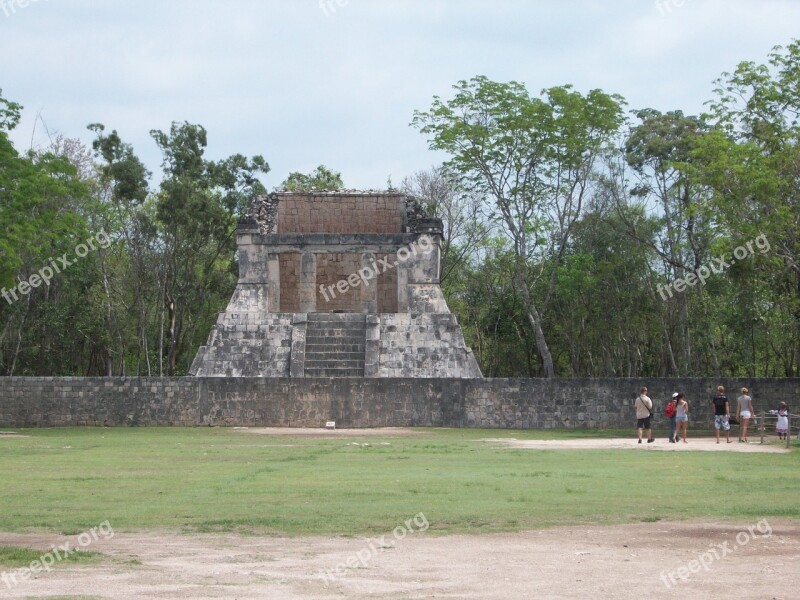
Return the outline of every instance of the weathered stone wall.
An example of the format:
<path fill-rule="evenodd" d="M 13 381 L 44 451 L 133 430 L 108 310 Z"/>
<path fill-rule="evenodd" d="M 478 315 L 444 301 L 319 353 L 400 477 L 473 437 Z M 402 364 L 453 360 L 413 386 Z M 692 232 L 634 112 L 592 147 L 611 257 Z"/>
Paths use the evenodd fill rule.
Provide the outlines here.
<path fill-rule="evenodd" d="M 467 347 L 456 317 L 450 313 L 425 313 L 421 314 L 380 314 L 380 330 L 378 348 L 378 377 L 419 377 L 422 372 L 427 377 L 471 377 L 480 378 L 482 375 L 471 350 Z"/>
<path fill-rule="evenodd" d="M 325 313 L 339 311 L 346 311 L 358 313 L 367 313 L 363 299 L 365 290 L 363 286 L 349 287 L 345 293 L 341 293 L 336 287 L 337 283 L 345 280 L 352 274 L 356 274 L 361 267 L 361 255 L 353 253 L 329 253 L 317 255 L 316 296 L 316 311 Z M 326 290 L 324 295 L 320 289 L 320 285 L 324 285 Z M 333 290 L 328 289 L 332 286 Z"/>
<path fill-rule="evenodd" d="M 272 308 L 273 312 L 278 311 L 286 313 L 293 313 L 300 312 L 300 287 L 301 253 L 283 253 L 279 255 L 280 299 L 280 308 Z"/>
<path fill-rule="evenodd" d="M 398 313 L 398 273 L 396 269 L 391 269 L 380 273 L 376 276 L 377 292 L 377 313 Z M 394 264 L 397 260 L 397 254 L 376 254 L 377 265 L 387 264 Z"/>
<path fill-rule="evenodd" d="M 292 314 L 244 312 L 226 312 L 218 316 L 218 323 L 214 325 L 207 344 L 199 349 L 192 366 L 191 373 L 200 377 L 210 376 L 225 377 L 289 377 L 292 345 Z"/>
<path fill-rule="evenodd" d="M 710 397 L 717 384 L 727 385 L 733 399 L 739 387 L 750 387 L 757 411 L 776 407 L 779 401 L 787 401 L 793 414 L 800 414 L 800 379 L 648 379 L 561 379 L 552 381 L 533 379 L 348 379 L 190 378 L 0 378 L 0 425 L 6 427 L 98 425 L 123 426 L 189 426 L 210 425 L 320 427 L 328 420 L 336 421 L 338 427 L 419 426 L 514 428 L 577 428 L 610 427 L 632 428 L 634 424 L 633 402 L 640 385 L 647 384 L 656 403 L 657 426 L 664 426 L 663 407 L 672 390 L 684 389 L 690 402 L 690 429 L 710 431 Z"/>
<path fill-rule="evenodd" d="M 331 193 L 323 194 L 278 194 L 277 225 L 276 233 L 399 233 L 403 231 L 406 206 L 404 196 L 390 193 L 365 193 L 355 194 L 344 192 L 340 194 Z"/>

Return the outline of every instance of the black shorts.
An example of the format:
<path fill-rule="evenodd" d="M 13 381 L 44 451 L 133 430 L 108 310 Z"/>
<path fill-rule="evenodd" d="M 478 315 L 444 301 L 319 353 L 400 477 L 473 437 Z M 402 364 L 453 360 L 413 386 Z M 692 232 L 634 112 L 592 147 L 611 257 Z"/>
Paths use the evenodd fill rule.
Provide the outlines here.
<path fill-rule="evenodd" d="M 645 418 L 639 419 L 637 421 L 637 428 L 642 429 L 650 429 L 651 427 L 651 421 L 652 415 Z"/>

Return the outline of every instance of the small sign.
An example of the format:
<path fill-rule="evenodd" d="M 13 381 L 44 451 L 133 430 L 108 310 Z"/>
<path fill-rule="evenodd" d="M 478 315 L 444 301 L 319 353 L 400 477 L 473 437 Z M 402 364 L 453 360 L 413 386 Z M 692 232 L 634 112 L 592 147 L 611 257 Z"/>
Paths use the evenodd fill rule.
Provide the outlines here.
<path fill-rule="evenodd" d="M 335 421 L 328 421 L 325 426 L 327 430 L 328 429 L 336 429 L 336 425 Z"/>

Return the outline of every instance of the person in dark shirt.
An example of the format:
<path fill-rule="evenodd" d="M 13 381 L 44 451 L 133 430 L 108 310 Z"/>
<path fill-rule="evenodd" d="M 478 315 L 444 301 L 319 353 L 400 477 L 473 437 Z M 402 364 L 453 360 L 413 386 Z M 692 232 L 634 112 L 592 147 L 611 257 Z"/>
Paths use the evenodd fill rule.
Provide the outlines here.
<path fill-rule="evenodd" d="M 716 395 L 712 399 L 715 419 L 714 424 L 717 444 L 720 444 L 720 429 L 725 430 L 727 443 L 731 443 L 730 436 L 730 425 L 729 421 L 730 413 L 730 406 L 728 398 L 724 394 L 725 390 L 723 386 L 718 386 Z"/>

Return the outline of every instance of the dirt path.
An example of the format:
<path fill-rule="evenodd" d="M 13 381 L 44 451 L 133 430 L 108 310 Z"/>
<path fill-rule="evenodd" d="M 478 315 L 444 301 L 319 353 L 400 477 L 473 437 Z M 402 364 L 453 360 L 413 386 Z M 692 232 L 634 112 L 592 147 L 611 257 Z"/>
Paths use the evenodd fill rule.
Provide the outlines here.
<path fill-rule="evenodd" d="M 402 437 L 427 435 L 426 431 L 417 430 L 406 428 L 379 428 L 345 429 L 303 428 L 278 428 L 274 427 L 264 428 L 235 427 L 231 430 L 240 433 L 274 436 L 293 436 L 323 438 L 330 438 L 375 437 Z"/>
<path fill-rule="evenodd" d="M 723 438 L 718 445 L 713 437 L 688 438 L 688 442 L 669 443 L 667 438 L 656 439 L 651 445 L 645 441 L 640 445 L 634 437 L 629 438 L 603 438 L 560 440 L 520 440 L 512 438 L 489 438 L 480 441 L 517 448 L 555 450 L 576 449 L 580 450 L 603 449 L 626 449 L 642 451 L 711 451 L 757 453 L 765 452 L 770 453 L 786 453 L 790 451 L 785 446 L 785 442 L 779 443 L 775 440 L 769 440 L 763 445 L 754 439 L 747 443 L 739 443 L 735 437 L 730 444 Z"/>
<path fill-rule="evenodd" d="M 608 527 L 565 527 L 511 534 L 439 537 L 417 531 L 398 541 L 388 531 L 382 549 L 374 538 L 274 538 L 213 535 L 134 534 L 117 532 L 113 539 L 96 541 L 89 549 L 109 555 L 103 562 L 89 565 L 64 565 L 11 588 L 0 583 L 0 597 L 16 598 L 79 597 L 127 599 L 287 599 L 447 599 L 504 600 L 528 598 L 710 598 L 733 597 L 738 599 L 797 598 L 800 585 L 800 522 L 779 519 L 759 522 L 647 523 Z M 55 536 L 0 534 L 0 545 L 27 546 L 44 549 L 69 539 Z"/>
<path fill-rule="evenodd" d="M 724 437 L 718 445 L 712 437 L 695 437 L 691 435 L 687 443 L 670 444 L 666 438 L 660 438 L 651 444 L 644 443 L 640 445 L 634 437 L 622 438 L 583 438 L 568 440 L 521 440 L 511 437 L 487 438 L 479 441 L 518 448 L 543 449 L 626 449 L 676 451 L 768 452 L 773 453 L 788 452 L 783 443 L 779 443 L 772 437 L 767 438 L 766 443 L 762 445 L 758 437 L 752 437 L 750 443 L 739 443 L 734 435 L 730 444 L 726 443 Z M 330 430 L 318 428 L 255 428 L 240 427 L 232 429 L 238 433 L 279 437 L 292 436 L 334 439 L 339 438 L 389 438 L 427 435 L 427 431 L 404 428 L 340 429 Z"/>

